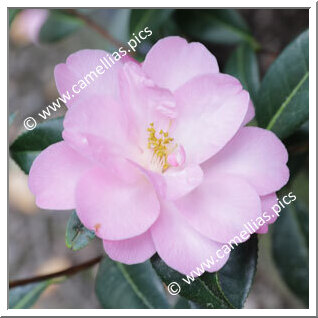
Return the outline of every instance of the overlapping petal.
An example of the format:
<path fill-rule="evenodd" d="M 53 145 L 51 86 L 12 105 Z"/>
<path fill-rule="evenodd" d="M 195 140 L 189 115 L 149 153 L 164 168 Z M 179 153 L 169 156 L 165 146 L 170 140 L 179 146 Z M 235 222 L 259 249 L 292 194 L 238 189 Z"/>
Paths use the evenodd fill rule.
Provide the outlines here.
<path fill-rule="evenodd" d="M 175 92 L 178 115 L 173 132 L 174 137 L 177 142 L 183 145 L 187 158 L 187 162 L 200 164 L 219 151 L 235 134 L 241 126 L 249 105 L 249 94 L 242 90 L 241 84 L 234 78 L 228 75 L 220 74 L 211 74 L 197 77 L 188 82 Z"/>
<path fill-rule="evenodd" d="M 147 135 L 147 129 L 152 122 L 157 129 L 169 130 L 171 119 L 176 118 L 175 101 L 173 94 L 168 90 L 158 86 L 151 79 L 146 76 L 139 65 L 135 63 L 126 63 L 120 72 L 120 91 L 125 113 L 126 113 L 129 119 L 129 124 L 130 133 L 140 147 L 144 147 L 145 139 L 144 137 Z"/>
<path fill-rule="evenodd" d="M 66 63 L 57 64 L 54 71 L 56 85 L 60 95 L 63 99 L 63 94 L 69 93 L 70 100 L 65 103 L 69 107 L 79 100 L 88 97 L 103 95 L 104 96 L 111 96 L 116 99 L 119 95 L 118 72 L 123 64 L 121 60 L 118 61 L 113 64 L 109 59 L 109 53 L 102 50 L 95 50 L 85 49 L 72 54 L 67 58 Z M 109 65 L 105 62 L 108 61 Z"/>
<path fill-rule="evenodd" d="M 289 178 L 289 171 L 286 165 L 288 158 L 288 154 L 286 149 L 282 142 L 277 138 L 275 134 L 267 130 L 255 127 L 245 127 L 240 130 L 228 144 L 222 150 L 203 165 L 203 169 L 207 178 L 217 172 L 231 174 L 243 178 L 247 181 L 255 188 L 259 195 L 263 196 L 269 194 L 278 190 L 286 184 Z"/>
<path fill-rule="evenodd" d="M 29 174 L 29 187 L 31 191 L 36 197 L 36 204 L 40 207 L 46 209 L 58 209 L 56 210 L 74 209 L 76 205 L 75 202 L 75 190 L 77 182 L 84 173 L 86 171 L 92 167 L 92 163 L 70 147 L 63 141 L 52 145 L 45 149 L 34 161 Z"/>
<path fill-rule="evenodd" d="M 203 172 L 199 165 L 192 164 L 182 167 L 178 167 L 176 168 L 172 167 L 163 174 L 166 185 L 165 200 L 175 200 L 181 197 L 186 195 L 198 186 L 199 186 L 203 179 Z"/>
<path fill-rule="evenodd" d="M 103 243 L 104 248 L 109 257 L 116 261 L 127 264 L 133 264 L 140 263 L 145 261 L 155 254 L 156 251 L 149 231 L 148 231 L 138 236 L 129 239 L 123 240 L 114 241 L 104 240 Z"/>
<path fill-rule="evenodd" d="M 207 49 L 207 48 L 200 43 L 195 42 L 189 43 L 184 39 L 176 36 L 167 37 L 157 42 L 148 53 L 142 65 L 144 72 L 159 86 L 174 91 L 189 80 L 196 76 L 209 73 L 218 73 L 219 69 L 216 59 Z"/>
<path fill-rule="evenodd" d="M 192 226 L 207 237 L 215 241 L 225 243 L 230 241 L 234 237 L 239 235 L 244 228 L 244 224 L 255 219 L 261 215 L 261 205 L 259 197 L 256 191 L 243 179 L 233 176 L 225 174 L 216 174 L 204 179 L 203 183 L 189 194 L 179 199 L 175 203 L 178 208 L 187 219 Z"/>
<path fill-rule="evenodd" d="M 96 232 L 96 235 L 105 240 L 121 240 L 134 237 L 146 232 L 158 217 L 160 208 L 156 193 L 148 177 L 135 167 L 127 162 L 120 162 L 118 165 L 109 163 L 107 168 L 97 166 L 85 173 L 79 181 L 76 190 L 76 201 L 77 213 L 81 221 L 87 228 Z"/>
<path fill-rule="evenodd" d="M 273 193 L 262 197 L 261 198 L 261 202 L 263 214 L 265 212 L 270 216 L 270 220 L 265 222 L 267 223 L 263 225 L 263 226 L 256 231 L 256 233 L 263 234 L 267 233 L 268 231 L 268 224 L 270 224 L 274 223 L 277 219 L 278 215 L 273 212 L 272 208 L 276 203 L 277 205 L 277 197 L 276 193 Z"/>
<path fill-rule="evenodd" d="M 217 251 L 221 249 L 222 245 L 205 237 L 195 230 L 191 224 L 185 219 L 173 203 L 166 201 L 161 203 L 161 212 L 159 217 L 155 224 L 151 227 L 151 233 L 155 247 L 159 255 L 164 261 L 169 266 L 186 275 L 199 267 L 200 269 L 203 262 L 208 263 L 207 260 L 214 259 L 214 264 L 210 264 L 210 267 L 203 267 L 203 271 L 206 270 L 210 272 L 214 272 L 220 269 L 226 262 L 230 254 L 219 253 Z M 219 259 L 218 253 L 221 257 Z"/>
<path fill-rule="evenodd" d="M 93 96 L 92 98 L 86 99 L 82 99 L 73 107 L 68 110 L 63 123 L 64 125 L 63 138 L 73 147 L 82 153 L 91 156 L 98 155 L 98 152 L 103 150 L 106 156 L 110 154 L 116 155 L 120 154 L 124 157 L 136 147 L 131 143 L 129 138 L 128 123 L 129 119 L 123 109 L 123 106 L 111 97 L 99 96 Z"/>

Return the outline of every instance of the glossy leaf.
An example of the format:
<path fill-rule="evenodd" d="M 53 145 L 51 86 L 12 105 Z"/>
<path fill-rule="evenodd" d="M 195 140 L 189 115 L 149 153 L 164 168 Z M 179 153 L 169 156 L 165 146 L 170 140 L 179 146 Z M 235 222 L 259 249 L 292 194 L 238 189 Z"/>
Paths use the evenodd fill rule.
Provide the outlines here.
<path fill-rule="evenodd" d="M 185 298 L 206 308 L 242 308 L 247 297 L 249 291 L 251 287 L 256 268 L 257 258 L 257 237 L 253 236 L 250 240 L 236 247 L 232 252 L 229 260 L 225 266 L 219 271 L 215 273 L 210 273 L 206 272 L 202 275 L 192 281 L 188 279 L 183 275 L 167 266 L 161 258 L 156 254 L 151 260 L 153 266 L 165 284 L 168 285 L 172 282 L 177 282 L 180 286 L 180 296 Z M 189 284 L 181 279 L 182 278 L 192 283 Z"/>
<path fill-rule="evenodd" d="M 285 145 L 288 150 L 289 155 L 287 164 L 290 171 L 290 177 L 288 183 L 289 184 L 294 181 L 294 179 L 298 174 L 300 170 L 306 169 L 308 172 L 309 166 L 309 134 L 306 130 L 306 125 L 304 127 L 298 130 L 292 135 L 283 141 Z"/>
<path fill-rule="evenodd" d="M 56 279 L 52 279 L 40 282 L 14 287 L 9 290 L 9 309 L 26 309 L 32 307 L 46 288 L 52 284 L 60 282 L 64 278 L 60 278 Z"/>
<path fill-rule="evenodd" d="M 228 60 L 226 64 L 224 72 L 233 76 L 239 79 L 245 89 L 249 92 L 251 97 L 254 102 L 255 98 L 257 92 L 259 88 L 260 82 L 259 70 L 257 58 L 255 53 L 249 45 L 245 44 L 241 44 L 232 54 Z"/>
<path fill-rule="evenodd" d="M 280 216 L 273 226 L 272 247 L 272 251 L 275 263 L 283 279 L 289 288 L 308 306 L 309 288 L 309 272 L 308 237 L 308 210 L 297 200 L 293 202 L 282 211 Z"/>
<path fill-rule="evenodd" d="M 242 308 L 246 300 L 252 286 L 257 264 L 258 242 L 256 234 L 245 243 L 241 244 L 233 250 L 229 259 L 225 266 L 218 272 L 218 278 L 221 289 L 226 297 L 233 306 L 237 308 Z"/>
<path fill-rule="evenodd" d="M 173 13 L 174 9 L 132 9 L 130 19 L 130 34 L 136 33 L 136 35 L 146 27 L 148 27 L 151 31 L 155 32 L 160 26 L 165 23 L 172 13 Z"/>
<path fill-rule="evenodd" d="M 53 144 L 62 140 L 63 121 L 62 117 L 54 119 L 45 121 L 45 122 L 38 124 L 34 130 L 25 132 L 21 135 L 14 141 L 10 147 L 10 155 L 14 160 L 27 175 L 34 160 L 40 153 L 43 150 L 52 144 Z"/>
<path fill-rule="evenodd" d="M 204 306 L 207 308 L 230 308 L 230 306 L 222 296 L 217 295 L 208 287 L 206 285 L 205 279 L 203 279 L 203 275 L 195 280 L 189 284 L 183 281 L 182 278 L 186 278 L 185 276 L 178 272 L 167 266 L 161 258 L 157 254 L 151 258 L 151 262 L 158 275 L 168 287 L 170 283 L 174 282 L 178 283 L 180 287 L 180 296 Z M 207 274 L 213 279 L 215 278 L 215 274 Z"/>
<path fill-rule="evenodd" d="M 233 9 L 203 9 L 199 10 L 177 10 L 176 17 L 181 30 L 187 35 L 191 36 L 192 38 L 213 43 L 222 44 L 235 44 L 243 42 L 247 42 L 253 49 L 258 49 L 259 45 L 253 37 L 247 24 L 238 12 Z"/>
<path fill-rule="evenodd" d="M 174 305 L 173 308 L 176 309 L 190 309 L 191 307 L 191 305 L 189 301 L 182 297 L 179 297 L 177 301 Z"/>
<path fill-rule="evenodd" d="M 257 120 L 260 126 L 271 130 L 277 134 L 281 138 L 285 138 L 289 136 L 299 128 L 302 124 L 308 120 L 309 110 L 309 51 L 308 29 L 298 37 L 285 49 L 271 66 L 262 81 L 256 101 L 256 114 Z"/>
<path fill-rule="evenodd" d="M 64 13 L 59 10 L 51 10 L 48 18 L 42 27 L 39 36 L 40 42 L 48 43 L 53 42 L 60 40 L 76 31 L 85 24 L 81 19 L 74 16 Z"/>
<path fill-rule="evenodd" d="M 127 265 L 119 263 L 105 257 L 100 264 L 96 280 L 96 284 L 95 288 L 97 296 L 103 308 L 113 308 L 117 309 L 130 308 L 169 308 L 163 286 L 149 262 L 133 265 Z"/>
<path fill-rule="evenodd" d="M 68 221 L 66 231 L 65 238 L 66 246 L 71 249 L 75 251 L 79 250 L 83 248 L 88 245 L 91 240 L 95 238 L 95 234 L 94 232 L 87 229 L 86 229 L 79 219 L 76 213 L 76 211 L 73 211 Z"/>

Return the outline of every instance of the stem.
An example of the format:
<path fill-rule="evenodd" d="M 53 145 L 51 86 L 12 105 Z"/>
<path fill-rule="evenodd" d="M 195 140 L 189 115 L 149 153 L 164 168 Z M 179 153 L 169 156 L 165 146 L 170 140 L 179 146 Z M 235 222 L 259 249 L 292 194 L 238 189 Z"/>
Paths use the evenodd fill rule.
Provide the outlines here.
<path fill-rule="evenodd" d="M 29 278 L 17 280 L 9 282 L 9 288 L 11 288 L 28 284 L 38 282 L 57 277 L 64 276 L 69 276 L 73 275 L 94 265 L 100 262 L 103 256 L 101 255 L 99 256 L 94 258 L 81 264 L 76 265 L 68 268 L 64 270 L 49 274 L 37 276 Z"/>
<path fill-rule="evenodd" d="M 106 30 L 96 23 L 91 19 L 85 15 L 80 13 L 73 9 L 67 9 L 66 11 L 70 14 L 80 19 L 85 22 L 87 26 L 88 26 L 97 32 L 116 47 L 118 48 L 123 47 L 128 52 L 128 48 L 122 43 L 116 39 Z M 133 55 L 133 52 L 129 54 Z"/>

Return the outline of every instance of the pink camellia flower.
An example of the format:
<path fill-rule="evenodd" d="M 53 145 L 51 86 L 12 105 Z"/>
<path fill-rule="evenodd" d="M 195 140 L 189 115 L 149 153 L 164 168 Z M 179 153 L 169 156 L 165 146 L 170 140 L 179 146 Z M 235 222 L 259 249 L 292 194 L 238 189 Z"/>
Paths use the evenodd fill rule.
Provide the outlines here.
<path fill-rule="evenodd" d="M 188 274 L 244 229 L 244 224 L 261 216 L 264 210 L 276 203 L 276 191 L 286 184 L 290 174 L 286 165 L 288 157 L 285 147 L 272 132 L 256 127 L 243 127 L 254 117 L 254 109 L 248 94 L 234 77 L 220 73 L 215 57 L 201 43 L 190 43 L 179 37 L 167 37 L 157 42 L 148 53 L 143 63 L 120 60 L 94 83 L 68 102 L 68 109 L 64 122 L 63 141 L 50 146 L 36 158 L 30 172 L 29 185 L 39 207 L 47 209 L 75 209 L 82 223 L 102 239 L 105 251 L 114 260 L 128 264 L 144 262 L 157 252 L 167 265 L 184 274 Z M 57 87 L 61 94 L 71 89 L 72 85 L 96 68 L 100 60 L 107 53 L 97 50 L 83 50 L 71 55 L 64 64 L 56 65 L 55 74 Z M 229 255 L 225 255 L 207 271 L 213 272 L 219 270 L 226 262 Z M 258 231 L 267 232 L 266 224 Z"/>
<path fill-rule="evenodd" d="M 13 37 L 18 41 L 27 44 L 31 42 L 38 43 L 40 30 L 47 19 L 50 12 L 46 9 L 26 9 L 19 13 L 18 12 L 18 16 L 14 20 L 12 24 L 10 32 Z"/>

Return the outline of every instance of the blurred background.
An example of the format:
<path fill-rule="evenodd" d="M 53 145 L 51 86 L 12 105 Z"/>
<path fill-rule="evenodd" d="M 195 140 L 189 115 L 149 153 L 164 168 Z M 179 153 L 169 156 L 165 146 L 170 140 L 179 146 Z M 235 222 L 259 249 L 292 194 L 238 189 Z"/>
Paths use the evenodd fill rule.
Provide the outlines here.
<path fill-rule="evenodd" d="M 138 29 L 146 10 L 114 9 L 92 9 L 62 10 L 33 10 L 28 12 L 16 10 L 10 13 L 11 24 L 9 38 L 9 105 L 8 114 L 10 115 L 9 144 L 13 142 L 20 133 L 24 132 L 23 121 L 26 117 L 34 115 L 58 97 L 53 72 L 55 65 L 65 61 L 69 54 L 81 49 L 103 49 L 111 52 L 116 49 L 116 41 L 125 44 L 131 37 L 132 32 Z M 183 36 L 189 40 L 197 40 L 205 44 L 216 57 L 222 71 L 226 68 L 227 61 L 241 40 L 240 35 L 230 35 L 209 20 L 208 15 L 210 11 L 218 17 L 229 19 L 239 28 L 252 36 L 246 39 L 255 50 L 261 79 L 271 64 L 288 44 L 298 35 L 308 28 L 309 11 L 300 9 L 191 10 L 190 10 L 148 10 L 149 26 L 153 33 L 149 40 L 138 47 L 136 58 L 142 60 L 153 43 L 161 37 L 172 34 Z M 93 240 L 89 246 L 77 252 L 72 251 L 65 246 L 65 228 L 71 212 L 39 210 L 35 205 L 33 196 L 28 189 L 27 175 L 9 158 L 9 222 L 8 226 L 9 244 L 9 275 L 11 280 L 54 272 L 85 261 L 103 253 L 100 240 Z M 268 235 L 260 236 L 258 267 L 253 287 L 244 308 L 303 308 L 307 305 L 293 293 L 291 285 L 283 279 L 273 257 L 273 228 Z M 64 283 L 50 286 L 35 304 L 33 308 L 101 308 L 93 290 L 96 266 L 68 278 Z M 304 125 L 295 135 L 285 141 L 296 149 L 296 159 L 301 162 L 293 180 L 293 191 L 302 201 L 308 213 L 308 125 Z M 62 116 L 65 110 L 61 108 L 54 116 Z M 220 11 L 229 11 L 225 15 Z"/>

